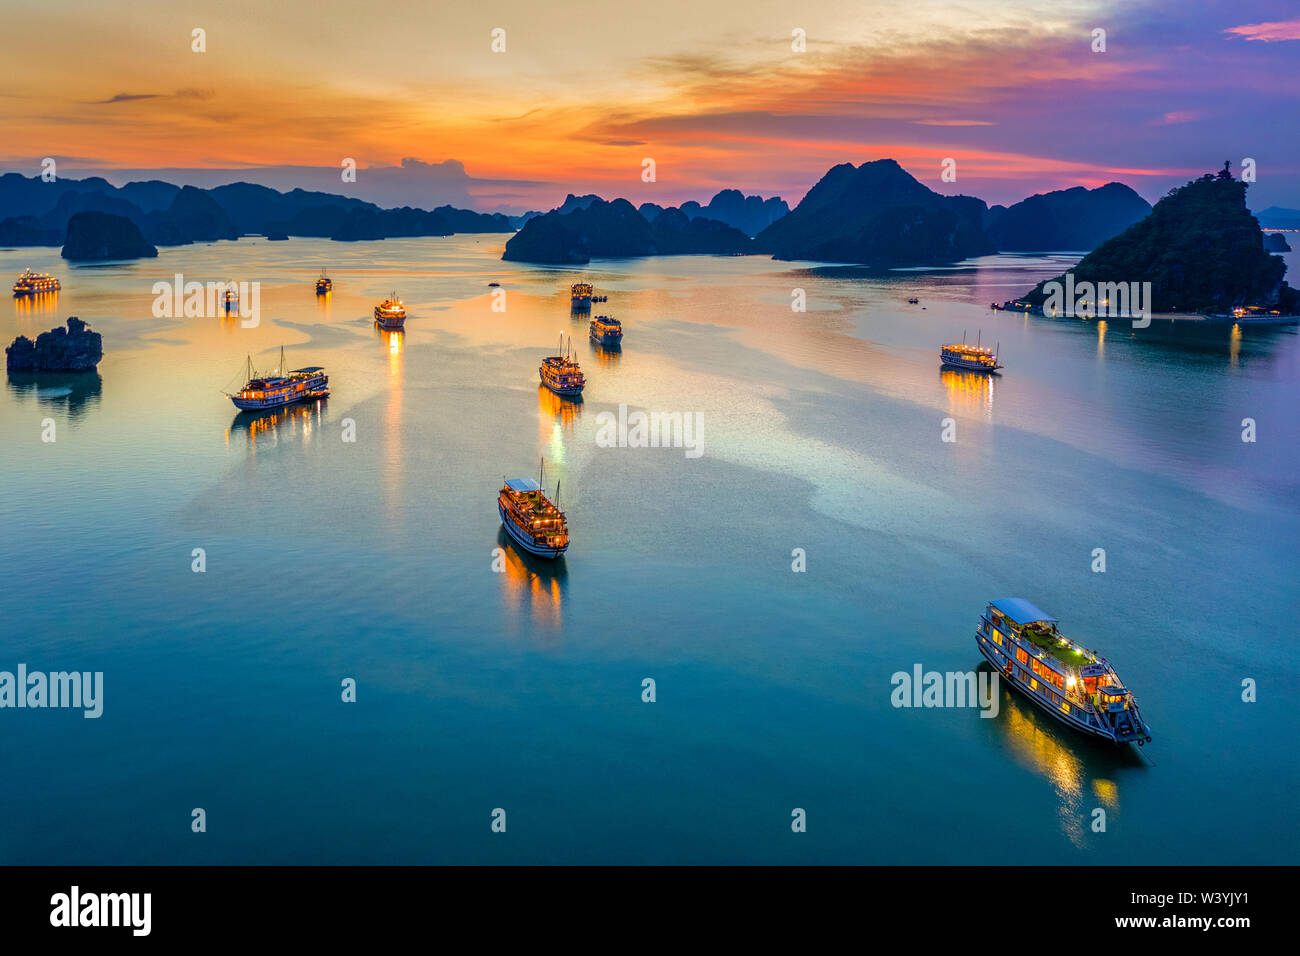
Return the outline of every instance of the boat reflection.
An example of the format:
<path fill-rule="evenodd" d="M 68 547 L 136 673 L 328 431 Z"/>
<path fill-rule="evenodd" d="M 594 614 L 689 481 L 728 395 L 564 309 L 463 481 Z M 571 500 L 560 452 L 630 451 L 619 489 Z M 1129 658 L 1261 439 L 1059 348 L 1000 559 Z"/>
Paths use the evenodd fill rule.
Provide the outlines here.
<path fill-rule="evenodd" d="M 53 311 L 57 308 L 59 291 L 50 291 L 17 296 L 13 300 L 16 314 L 22 316 L 38 315 Z"/>
<path fill-rule="evenodd" d="M 75 418 L 82 413 L 87 405 L 98 405 L 102 388 L 102 377 L 96 373 L 7 372 L 8 386 L 22 397 L 33 397 L 42 404 L 66 407 L 69 418 Z"/>
<path fill-rule="evenodd" d="M 404 349 L 404 330 L 393 330 L 385 329 L 375 323 L 373 327 L 391 356 L 400 355 Z"/>
<path fill-rule="evenodd" d="M 1044 714 L 1004 683 L 999 682 L 1000 710 L 996 718 L 979 721 L 989 726 L 987 732 L 998 735 L 1017 763 L 1048 780 L 1057 797 L 1056 813 L 1061 831 L 1075 846 L 1089 848 L 1094 809 L 1101 807 L 1109 815 L 1119 807 L 1119 786 L 1116 778 L 1127 770 L 1143 767 L 1143 759 L 1129 748 L 1119 748 L 1076 733 Z M 992 668 L 984 661 L 978 669 L 992 673 Z"/>
<path fill-rule="evenodd" d="M 581 396 L 567 397 L 560 397 L 542 384 L 538 386 L 539 410 L 544 425 L 549 424 L 547 420 L 557 422 L 567 428 L 571 428 L 581 417 L 583 405 Z"/>
<path fill-rule="evenodd" d="M 232 433 L 247 435 L 251 447 L 255 450 L 259 440 L 276 445 L 282 436 L 301 435 L 304 442 L 309 441 L 315 429 L 321 426 L 328 400 L 323 398 L 307 402 L 301 402 L 275 409 L 239 412 L 232 421 L 226 436 L 228 445 Z"/>
<path fill-rule="evenodd" d="M 606 367 L 612 367 L 618 365 L 621 359 L 621 345 L 601 345 L 593 341 L 591 345 L 593 354 L 597 364 Z"/>
<path fill-rule="evenodd" d="M 493 555 L 494 569 L 502 567 L 503 604 L 508 614 L 517 620 L 525 613 L 533 623 L 557 635 L 562 626 L 562 609 L 564 594 L 567 589 L 567 572 L 564 555 L 554 559 L 539 559 L 525 553 L 515 547 L 504 527 L 498 526 L 497 540 L 498 546 Z"/>
<path fill-rule="evenodd" d="M 995 376 L 981 372 L 946 367 L 941 369 L 941 382 L 947 391 L 950 410 L 967 412 L 980 411 L 987 417 L 991 414 L 994 400 Z"/>

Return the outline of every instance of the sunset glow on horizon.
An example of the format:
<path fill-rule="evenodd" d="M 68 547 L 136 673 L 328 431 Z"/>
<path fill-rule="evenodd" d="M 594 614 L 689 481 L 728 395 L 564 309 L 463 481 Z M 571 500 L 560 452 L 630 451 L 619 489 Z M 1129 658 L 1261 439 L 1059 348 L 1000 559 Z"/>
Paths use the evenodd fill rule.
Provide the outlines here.
<path fill-rule="evenodd" d="M 0 168 L 31 176 L 45 156 L 58 158 L 61 175 L 105 174 L 118 184 L 152 174 L 178 182 L 199 171 L 245 171 L 256 182 L 259 171 L 314 168 L 324 183 L 347 157 L 363 170 L 355 194 L 367 197 L 365 171 L 407 165 L 429 196 L 411 195 L 410 204 L 465 198 L 481 209 L 551 208 L 570 191 L 673 205 L 730 187 L 796 202 L 831 165 L 891 157 L 932 188 L 1007 203 L 1050 189 L 1123 180 L 1151 200 L 1188 178 L 1251 155 L 1262 169 L 1251 203 L 1300 206 L 1300 164 L 1295 159 L 1300 23 L 1282 2 L 1244 2 L 1225 12 L 1189 11 L 1176 2 L 990 2 L 955 8 L 927 1 L 825 4 L 660 2 L 615 11 L 593 3 L 535 4 L 512 0 L 476 11 L 442 11 L 402 0 L 365 12 L 333 0 L 265 6 L 245 0 L 179 9 L 156 0 L 109 8 L 76 0 L 9 9 L 2 49 L 10 80 L 0 95 L 6 130 Z M 958 182 L 940 182 L 940 163 L 957 160 Z M 641 182 L 642 160 L 655 159 L 657 182 Z M 492 30 L 505 29 L 506 52 L 491 52 Z M 206 53 L 190 49 L 195 28 L 205 30 Z M 1097 28 L 1106 30 L 1106 52 L 1091 50 Z M 796 29 L 807 35 L 804 53 L 791 48 Z"/>

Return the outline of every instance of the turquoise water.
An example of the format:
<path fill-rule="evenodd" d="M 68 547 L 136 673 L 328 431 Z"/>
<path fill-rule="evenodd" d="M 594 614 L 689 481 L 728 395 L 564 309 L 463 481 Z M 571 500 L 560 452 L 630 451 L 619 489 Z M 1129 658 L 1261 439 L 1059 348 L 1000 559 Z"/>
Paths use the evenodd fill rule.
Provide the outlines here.
<path fill-rule="evenodd" d="M 1283 863 L 1297 859 L 1297 569 L 1300 340 L 1295 330 L 1130 329 L 988 311 L 1073 259 L 1000 257 L 888 275 L 751 258 L 682 257 L 597 263 L 582 272 L 499 262 L 503 235 L 363 243 L 244 241 L 168 249 L 146 263 L 70 267 L 52 250 L 0 250 L 0 275 L 52 270 L 65 285 L 55 302 L 6 306 L 4 341 L 80 316 L 105 337 L 98 379 L 9 382 L 0 394 L 2 669 L 104 671 L 104 716 L 61 710 L 0 710 L 0 863 L 873 862 L 896 863 Z M 996 719 L 972 709 L 894 709 L 892 673 L 976 669 L 975 620 L 991 597 L 1024 596 L 1061 618 L 1064 631 L 1108 656 L 1137 695 L 1156 739 L 1139 756 L 1083 741 L 1004 690 Z M 569 517 L 573 547 L 558 565 L 521 558 L 504 539 L 494 501 L 503 476 L 536 476 L 540 457 Z M 285 345 L 287 366 L 326 365 L 332 381 L 328 402 L 248 424 L 221 392 L 241 386 L 246 358 L 269 370 Z M 186 279 L 260 281 L 261 323 L 151 316 L 153 282 Z M 703 451 L 597 446 L 598 414 L 619 407 L 701 415 Z M 597 353 L 568 309 L 568 283 L 590 278 L 627 329 L 622 354 Z M 538 389 L 536 366 L 570 332 L 590 382 L 579 406 Z M 999 344 L 1005 373 L 993 380 L 939 371 L 937 347 L 963 335 Z M 392 289 L 408 304 L 406 335 L 379 335 L 369 312 Z M 336 282 L 327 302 L 311 291 L 322 267 Z M 207 811 L 207 833 L 190 832 L 194 807 Z M 807 810 L 807 833 L 791 832 L 792 809 Z M 493 312 L 492 280 L 506 290 L 506 311 Z M 806 290 L 808 312 L 791 312 L 793 289 Z M 507 810 L 507 833 L 489 828 L 496 807 Z M 357 680 L 357 702 L 340 701 L 346 677 Z M 1257 702 L 1241 702 L 1243 679 L 1257 682 Z M 805 549 L 807 572 L 791 572 L 793 549 Z M 1092 572 L 1093 548 L 1106 549 L 1106 572 Z M 656 702 L 641 701 L 643 678 L 656 680 Z M 1094 808 L 1107 810 L 1106 832 L 1092 832 Z M 206 572 L 191 571 L 193 549 L 205 549 Z M 1248 416 L 1259 440 L 1240 441 Z"/>

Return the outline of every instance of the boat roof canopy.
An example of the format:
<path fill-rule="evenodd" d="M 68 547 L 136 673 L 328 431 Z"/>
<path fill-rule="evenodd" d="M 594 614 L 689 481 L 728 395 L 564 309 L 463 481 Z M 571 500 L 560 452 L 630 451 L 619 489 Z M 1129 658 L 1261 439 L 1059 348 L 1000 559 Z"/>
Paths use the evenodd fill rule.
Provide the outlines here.
<path fill-rule="evenodd" d="M 1058 623 L 1057 619 L 1043 611 L 1027 600 L 1022 598 L 1006 598 L 993 600 L 990 605 L 1018 624 L 1025 624 L 1037 622 Z"/>
<path fill-rule="evenodd" d="M 511 490 L 518 492 L 525 492 L 538 491 L 542 490 L 541 486 L 533 479 L 529 478 L 517 478 L 515 479 L 507 479 L 506 484 Z"/>
<path fill-rule="evenodd" d="M 307 373 L 315 373 L 323 370 L 322 367 L 313 366 L 311 367 L 306 367 L 293 370 L 290 374 Z"/>

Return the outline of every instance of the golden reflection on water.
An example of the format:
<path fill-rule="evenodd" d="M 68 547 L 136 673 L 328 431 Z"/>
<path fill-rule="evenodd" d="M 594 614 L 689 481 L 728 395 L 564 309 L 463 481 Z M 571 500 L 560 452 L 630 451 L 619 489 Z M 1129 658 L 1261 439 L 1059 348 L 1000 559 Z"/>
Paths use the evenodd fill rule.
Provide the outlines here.
<path fill-rule="evenodd" d="M 1058 802 L 1056 812 L 1061 831 L 1077 847 L 1088 848 L 1094 809 L 1100 805 L 1109 813 L 1119 807 L 1118 783 L 1108 777 L 1090 773 L 1081 749 L 1076 749 L 1064 735 L 1073 735 L 1069 728 L 1057 726 L 1009 689 L 1002 688 L 1002 712 L 992 721 L 998 725 L 1018 762 L 1045 778 L 1055 792 Z M 1080 748 L 1088 746 L 1090 742 L 1082 738 L 1077 742 Z"/>
<path fill-rule="evenodd" d="M 593 343 L 592 349 L 597 365 L 603 367 L 610 368 L 618 365 L 622 358 L 621 346 L 612 348 L 606 347 Z"/>
<path fill-rule="evenodd" d="M 553 562 L 527 556 L 518 551 L 503 528 L 498 529 L 498 546 L 504 554 L 499 557 L 504 563 L 504 572 L 498 575 L 502 581 L 504 606 L 508 615 L 518 623 L 521 616 L 527 614 L 532 624 L 558 632 L 562 625 L 563 590 L 560 584 L 566 575 L 563 556 Z"/>
<path fill-rule="evenodd" d="M 226 431 L 226 444 L 229 445 L 232 433 L 247 435 L 251 452 L 255 455 L 258 441 L 266 442 L 270 440 L 273 447 L 283 435 L 301 435 L 304 444 L 310 441 L 314 431 L 320 424 L 326 400 L 320 399 L 310 402 L 302 402 L 269 411 L 238 413 Z"/>
<path fill-rule="evenodd" d="M 538 385 L 539 405 L 539 443 L 547 449 L 546 459 L 562 465 L 566 460 L 566 432 L 571 432 L 582 414 L 582 401 L 558 396 L 543 385 Z"/>
<path fill-rule="evenodd" d="M 1242 337 L 1242 328 L 1238 323 L 1234 323 L 1231 329 L 1230 336 L 1230 365 L 1237 368 L 1239 361 L 1239 355 Z"/>
<path fill-rule="evenodd" d="M 388 353 L 389 378 L 384 419 L 385 451 L 384 458 L 384 491 L 386 499 L 385 513 L 395 528 L 401 523 L 400 495 L 403 466 L 402 394 L 403 370 L 404 330 L 383 330 L 376 323 L 375 327 Z"/>
<path fill-rule="evenodd" d="M 1098 360 L 1104 360 L 1105 354 L 1105 336 L 1109 325 L 1105 319 L 1100 319 L 1097 324 L 1098 334 L 1097 356 Z"/>
<path fill-rule="evenodd" d="M 950 411 L 969 414 L 978 412 L 986 419 L 990 419 L 994 400 L 995 376 L 987 373 L 949 368 L 941 368 L 941 381 L 948 393 Z"/>
<path fill-rule="evenodd" d="M 58 291 L 49 291 L 28 295 L 14 297 L 15 313 L 20 316 L 33 316 L 55 311 L 58 303 Z"/>

